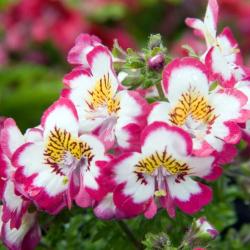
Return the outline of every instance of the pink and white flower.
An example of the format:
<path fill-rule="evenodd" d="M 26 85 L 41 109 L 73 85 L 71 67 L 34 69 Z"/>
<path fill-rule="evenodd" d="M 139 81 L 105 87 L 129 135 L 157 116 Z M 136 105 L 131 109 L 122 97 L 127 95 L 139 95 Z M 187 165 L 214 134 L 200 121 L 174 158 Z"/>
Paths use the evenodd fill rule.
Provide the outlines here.
<path fill-rule="evenodd" d="M 106 189 L 106 194 L 103 198 L 103 199 L 95 203 L 93 211 L 96 216 L 97 217 L 104 220 L 108 220 L 116 218 L 125 218 L 126 214 L 115 205 L 114 200 L 114 194 L 113 192 L 116 186 L 116 184 L 111 177 L 113 173 L 112 172 L 112 168 L 109 164 L 105 164 L 103 167 L 103 179 L 102 186 L 107 188 Z"/>
<path fill-rule="evenodd" d="M 207 69 L 197 58 L 188 58 L 176 59 L 167 65 L 163 72 L 163 89 L 168 102 L 159 102 L 154 104 L 148 118 L 148 122 L 161 121 L 178 126 L 185 130 L 191 135 L 193 143 L 193 153 L 197 155 L 210 155 L 213 151 L 222 152 L 224 147 L 225 143 L 232 144 L 238 143 L 241 137 L 241 131 L 237 123 L 244 123 L 249 117 L 249 108 L 245 105 L 249 102 L 247 96 L 237 89 L 222 89 L 211 91 L 209 89 L 209 83 Z"/>
<path fill-rule="evenodd" d="M 217 81 L 224 87 L 233 87 L 237 81 L 242 80 L 246 75 L 245 68 L 243 65 L 243 61 L 239 47 L 237 42 L 233 36 L 232 32 L 229 28 L 225 28 L 222 32 L 217 38 L 217 45 L 211 48 L 208 52 L 205 58 L 206 64 L 210 71 L 210 80 Z"/>
<path fill-rule="evenodd" d="M 72 102 L 65 98 L 61 98 L 52 105 L 44 114 L 42 118 L 41 123 L 43 130 L 43 140 L 39 142 L 30 142 L 23 145 L 16 151 L 12 159 L 14 164 L 17 169 L 15 175 L 15 180 L 22 189 L 27 198 L 31 199 L 39 208 L 52 214 L 56 214 L 66 205 L 71 206 L 72 200 L 74 200 L 81 205 L 82 199 L 87 198 L 83 195 L 96 199 L 100 199 L 104 191 L 100 190 L 98 182 L 100 177 L 101 170 L 95 162 L 99 160 L 103 161 L 108 159 L 104 154 L 104 146 L 96 136 L 86 134 L 79 136 L 79 124 L 77 112 Z M 91 205 L 90 200 L 87 205 Z"/>
<path fill-rule="evenodd" d="M 70 64 L 81 65 L 85 67 L 89 67 L 89 65 L 86 56 L 88 53 L 96 47 L 101 45 L 101 42 L 99 38 L 93 35 L 91 35 L 83 33 L 84 34 L 81 34 L 76 38 L 74 47 L 71 48 L 68 54 L 68 61 Z"/>
<path fill-rule="evenodd" d="M 205 16 L 204 21 L 199 20 L 194 18 L 187 18 L 186 21 L 187 25 L 195 29 L 196 32 L 200 34 L 205 38 L 207 46 L 207 50 L 202 58 L 206 63 L 210 70 L 210 79 L 214 81 L 218 80 L 220 84 L 225 87 L 233 87 L 235 83 L 239 80 L 243 79 L 246 75 L 246 73 L 243 65 L 242 58 L 238 44 L 234 38 L 232 33 L 230 29 L 226 27 L 217 37 L 217 30 L 218 14 L 219 8 L 216 0 L 209 0 Z"/>
<path fill-rule="evenodd" d="M 215 166 L 214 157 L 198 157 L 192 156 L 192 140 L 189 134 L 180 128 L 160 122 L 155 122 L 145 128 L 142 134 L 141 143 L 141 153 L 134 152 L 126 153 L 111 161 L 109 165 L 113 172 L 113 179 L 117 186 L 114 190 L 114 203 L 128 218 L 143 213 L 149 218 L 153 217 L 157 210 L 158 203 L 165 208 L 171 217 L 175 217 L 175 208 L 176 206 L 188 214 L 192 214 L 200 210 L 202 207 L 210 202 L 212 198 L 212 190 L 204 184 L 193 181 L 192 176 L 198 176 L 209 180 L 213 178 L 213 170 Z"/>
<path fill-rule="evenodd" d="M 35 248 L 39 242 L 41 237 L 41 234 L 39 226 L 37 220 L 37 214 L 35 213 L 30 213 L 27 211 L 22 218 L 21 225 L 18 229 L 14 228 L 11 227 L 10 222 L 5 223 L 0 220 L 0 238 L 1 240 L 8 249 L 15 250 L 31 250 L 35 249 Z M 0 206 L 0 215 L 2 215 L 2 206 Z"/>
<path fill-rule="evenodd" d="M 118 91 L 119 82 L 112 66 L 112 59 L 108 50 L 102 46 L 97 46 L 85 56 L 90 67 L 89 69 L 76 68 L 64 78 L 64 83 L 66 87 L 61 94 L 73 102 L 79 115 L 80 131 L 82 133 L 90 132 L 97 135 L 104 143 L 107 149 L 117 145 L 125 150 L 130 150 L 139 148 L 138 141 L 141 129 L 145 126 L 147 111 L 147 103 L 137 92 L 124 90 Z"/>
<path fill-rule="evenodd" d="M 21 132 L 13 119 L 9 118 L 4 120 L 2 129 L 0 133 L 0 164 L 1 190 L 2 188 L 1 194 L 3 206 L 2 207 L 2 219 L 3 223 L 9 223 L 10 229 L 14 228 L 19 229 L 22 222 L 22 218 L 26 212 L 32 201 L 27 200 L 20 192 L 15 184 L 14 176 L 16 169 L 12 164 L 12 157 L 15 151 L 26 142 L 38 141 L 42 139 L 42 133 L 41 129 L 37 128 L 28 129 L 23 136 Z"/>
<path fill-rule="evenodd" d="M 186 19 L 186 23 L 189 27 L 193 28 L 196 34 L 204 37 L 208 48 L 209 48 L 214 45 L 216 45 L 216 41 L 218 17 L 219 8 L 218 5 L 217 0 L 208 0 L 208 3 L 204 19 L 204 21 L 201 20 L 196 18 L 188 18 Z"/>
<path fill-rule="evenodd" d="M 244 108 L 249 110 L 250 108 L 250 77 L 243 79 L 242 80 L 237 82 L 234 87 L 236 89 L 242 92 L 247 96 L 248 100 Z"/>

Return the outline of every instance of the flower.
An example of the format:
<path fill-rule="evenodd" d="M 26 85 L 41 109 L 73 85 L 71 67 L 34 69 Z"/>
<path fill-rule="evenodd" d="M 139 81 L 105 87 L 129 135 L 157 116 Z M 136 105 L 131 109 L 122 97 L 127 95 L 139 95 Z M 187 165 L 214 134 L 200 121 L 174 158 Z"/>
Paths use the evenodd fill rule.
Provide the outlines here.
<path fill-rule="evenodd" d="M 0 237 L 5 246 L 9 249 L 22 250 L 31 250 L 35 249 L 40 240 L 41 236 L 39 225 L 38 225 L 36 217 L 37 217 L 37 213 L 32 213 L 26 212 L 22 218 L 21 226 L 17 229 L 15 228 L 11 228 L 10 223 L 10 222 L 5 223 L 0 220 Z M 0 206 L 0 217 L 2 214 L 2 206 Z"/>
<path fill-rule="evenodd" d="M 210 70 L 210 80 L 218 80 L 221 85 L 225 87 L 232 87 L 239 80 L 243 79 L 246 75 L 242 60 L 242 57 L 239 49 L 238 44 L 234 38 L 232 33 L 230 29 L 226 27 L 221 33 L 217 36 L 216 32 L 218 19 L 218 14 L 219 8 L 216 0 L 209 0 L 205 16 L 204 21 L 199 20 L 194 18 L 186 18 L 186 24 L 192 28 L 194 28 L 196 32 L 200 34 L 205 38 L 207 46 L 207 50 L 202 57 L 206 64 Z"/>
<path fill-rule="evenodd" d="M 243 131 L 242 137 L 249 145 L 250 143 L 250 121 L 247 121 L 244 125 L 243 123 L 242 133 Z"/>
<path fill-rule="evenodd" d="M 14 228 L 19 229 L 21 225 L 23 216 L 27 211 L 32 202 L 25 198 L 21 193 L 21 189 L 18 188 L 15 183 L 14 177 L 16 170 L 12 163 L 12 158 L 16 150 L 26 142 L 33 142 L 41 140 L 42 136 L 42 132 L 41 129 L 37 128 L 28 129 L 24 135 L 21 133 L 14 120 L 10 118 L 6 118 L 3 123 L 3 127 L 0 132 L 0 162 L 1 192 L 2 204 L 2 219 L 3 223 L 9 223 L 10 228 L 13 229 Z"/>
<path fill-rule="evenodd" d="M 41 209 L 49 213 L 54 214 L 58 213 L 65 205 L 71 206 L 72 200 L 76 200 L 79 205 L 91 206 L 91 199 L 87 199 L 88 203 L 81 204 L 87 200 L 84 198 L 101 199 L 103 190 L 99 190 L 98 179 L 99 181 L 101 170 L 96 163 L 97 160 L 104 161 L 108 159 L 104 154 L 104 148 L 101 142 L 93 135 L 84 135 L 78 136 L 79 128 L 77 112 L 72 102 L 62 97 L 46 110 L 41 120 L 41 125 L 44 131 L 42 141 L 26 143 L 19 147 L 13 156 L 12 160 L 14 165 L 17 169 L 15 175 L 15 180 L 23 189 L 24 194 L 36 204 Z"/>
<path fill-rule="evenodd" d="M 166 66 L 163 72 L 163 89 L 168 102 L 159 102 L 154 104 L 148 118 L 148 122 L 161 121 L 178 126 L 185 130 L 191 135 L 193 143 L 193 153 L 197 155 L 210 155 L 213 151 L 222 152 L 226 144 L 237 144 L 241 138 L 241 131 L 237 123 L 244 123 L 249 117 L 249 109 L 245 108 L 248 101 L 247 96 L 237 89 L 216 89 L 210 92 L 208 73 L 205 65 L 195 58 L 187 57 L 186 58 L 176 59 Z"/>
<path fill-rule="evenodd" d="M 247 77 L 246 78 L 239 81 L 234 85 L 234 88 L 240 91 L 246 95 L 248 99 L 247 103 L 245 104 L 244 109 L 249 110 L 250 110 L 250 80 L 249 76 Z M 245 122 L 247 123 L 250 121 L 248 120 Z"/>
<path fill-rule="evenodd" d="M 134 152 L 124 153 L 119 157 L 111 161 L 108 165 L 112 170 L 113 176 L 113 180 L 116 184 L 113 195 L 114 203 L 124 213 L 126 217 L 131 217 L 143 213 L 149 218 L 153 217 L 157 210 L 156 202 L 165 208 L 171 217 L 175 217 L 175 205 L 183 211 L 189 214 L 199 211 L 202 207 L 210 202 L 212 197 L 212 190 L 204 184 L 193 181 L 192 176 L 197 176 L 203 178 L 209 178 L 212 173 L 215 166 L 215 160 L 213 156 L 205 157 L 198 157 L 192 156 L 192 140 L 189 134 L 180 128 L 160 122 L 155 122 L 146 127 L 142 134 L 141 141 L 141 153 Z"/>
<path fill-rule="evenodd" d="M 205 16 L 203 21 L 200 20 L 195 18 L 187 18 L 186 20 L 186 24 L 192 28 L 195 29 L 196 34 L 200 35 L 204 37 L 206 41 L 207 47 L 210 47 L 216 44 L 216 29 L 218 21 L 218 13 L 219 9 L 218 5 L 217 0 L 209 0 L 208 3 Z"/>
<path fill-rule="evenodd" d="M 117 145 L 124 150 L 130 150 L 139 148 L 138 141 L 141 129 L 145 125 L 147 112 L 148 110 L 146 101 L 136 92 L 124 90 L 118 92 L 119 84 L 116 74 L 113 69 L 111 56 L 109 51 L 103 46 L 95 46 L 86 56 L 89 67 L 89 69 L 84 69 L 80 67 L 76 68 L 64 77 L 64 83 L 66 87 L 62 92 L 62 96 L 71 100 L 74 104 L 79 115 L 80 129 L 80 133 L 85 133 L 90 132 L 97 135 L 105 145 L 106 149 L 110 148 Z"/>
<path fill-rule="evenodd" d="M 71 64 L 81 65 L 87 67 L 89 67 L 86 56 L 86 54 L 92 50 L 96 47 L 101 45 L 101 42 L 99 38 L 95 36 L 87 34 L 81 34 L 76 38 L 75 43 L 75 45 L 71 48 L 68 54 L 68 62 Z"/>
<path fill-rule="evenodd" d="M 206 64 L 209 68 L 211 72 L 210 77 L 211 80 L 219 80 L 219 83 L 224 87 L 233 87 L 236 82 L 246 77 L 246 73 L 241 54 L 238 44 L 234 38 L 232 33 L 229 28 L 225 28 L 222 32 L 217 38 L 217 46 L 212 47 L 208 52 L 205 59 L 206 60 Z"/>
<path fill-rule="evenodd" d="M 15 182 L 14 177 L 16 169 L 12 164 L 12 157 L 16 150 L 26 142 L 29 141 L 39 141 L 41 138 L 42 132 L 40 128 L 36 128 L 28 129 L 24 135 L 19 130 L 14 120 L 10 118 L 5 118 L 0 131 L 0 170 L 1 196 L 2 204 L 0 208 L 0 217 L 1 215 L 0 224 L 0 237 L 4 244 L 10 249 L 34 249 L 40 240 L 40 230 L 36 218 L 36 212 L 30 213 L 28 211 L 32 204 L 32 202 L 22 195 L 21 192 Z"/>
<path fill-rule="evenodd" d="M 221 10 L 220 16 L 222 16 L 223 21 L 229 23 L 236 29 L 234 30 L 239 32 L 238 33 L 245 39 L 241 39 L 241 43 L 242 45 L 243 51 L 247 53 L 249 50 L 250 39 L 249 38 L 250 30 L 248 24 L 250 20 L 250 4 L 248 1 L 242 0 L 220 0 L 219 3 L 221 7 L 222 12 Z"/>

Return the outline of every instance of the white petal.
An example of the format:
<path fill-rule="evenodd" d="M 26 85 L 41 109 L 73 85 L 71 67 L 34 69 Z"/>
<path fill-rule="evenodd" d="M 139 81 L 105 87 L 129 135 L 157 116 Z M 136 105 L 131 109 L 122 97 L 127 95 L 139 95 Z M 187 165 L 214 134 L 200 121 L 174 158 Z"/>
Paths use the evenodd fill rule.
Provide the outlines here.
<path fill-rule="evenodd" d="M 192 180 L 191 178 L 186 176 L 185 179 L 185 181 L 180 181 L 182 182 L 178 183 L 175 181 L 175 177 L 171 177 L 167 178 L 168 185 L 170 193 L 173 198 L 176 198 L 184 202 L 189 200 L 191 196 L 191 195 L 200 193 L 201 191 L 201 190 L 197 182 Z"/>

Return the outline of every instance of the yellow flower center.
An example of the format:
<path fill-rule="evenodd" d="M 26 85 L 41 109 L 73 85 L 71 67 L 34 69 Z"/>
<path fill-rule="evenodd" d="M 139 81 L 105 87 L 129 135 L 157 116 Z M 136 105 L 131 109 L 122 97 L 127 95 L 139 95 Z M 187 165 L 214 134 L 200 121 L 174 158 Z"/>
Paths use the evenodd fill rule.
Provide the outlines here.
<path fill-rule="evenodd" d="M 166 149 L 163 153 L 158 153 L 157 151 L 153 154 L 149 156 L 144 158 L 137 163 L 135 172 L 138 173 L 143 173 L 151 175 L 152 174 L 159 168 L 162 167 L 169 174 L 174 175 L 183 174 L 187 173 L 188 168 L 187 164 L 181 161 L 176 160 L 172 155 L 167 154 Z"/>
<path fill-rule="evenodd" d="M 206 98 L 199 93 L 200 92 L 193 89 L 191 89 L 185 93 L 182 94 L 177 104 L 173 110 L 171 111 L 170 116 L 171 122 L 175 125 L 181 126 L 185 124 L 188 117 L 191 116 L 194 120 L 202 122 L 205 124 L 212 124 L 216 117 L 213 113 L 213 109 L 209 104 Z"/>
<path fill-rule="evenodd" d="M 62 163 L 65 159 L 66 154 L 68 153 L 76 159 L 79 160 L 83 157 L 88 158 L 86 159 L 91 160 L 94 156 L 92 152 L 91 148 L 87 143 L 80 141 L 76 138 L 72 137 L 70 133 L 69 132 L 65 130 L 59 129 L 55 127 L 55 129 L 49 134 L 44 153 L 45 159 L 47 164 L 54 165 L 60 163 Z"/>
<path fill-rule="evenodd" d="M 119 99 L 114 97 L 114 95 L 110 79 L 109 74 L 105 75 L 97 81 L 93 90 L 88 93 L 91 95 L 91 99 L 89 103 L 88 104 L 91 109 L 97 109 L 97 108 L 106 106 L 109 114 L 116 113 L 120 108 L 120 103 Z"/>

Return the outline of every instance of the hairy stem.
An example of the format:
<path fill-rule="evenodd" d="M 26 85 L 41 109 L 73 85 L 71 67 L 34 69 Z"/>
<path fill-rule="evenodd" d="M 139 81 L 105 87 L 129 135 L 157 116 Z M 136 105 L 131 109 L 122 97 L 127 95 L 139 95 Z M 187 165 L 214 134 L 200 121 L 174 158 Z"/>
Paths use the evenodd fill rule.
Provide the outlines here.
<path fill-rule="evenodd" d="M 119 226 L 126 235 L 131 242 L 132 242 L 136 249 L 141 250 L 143 250 L 143 246 L 136 238 L 133 233 L 130 229 L 126 223 L 120 220 L 117 221 L 117 222 Z"/>
<path fill-rule="evenodd" d="M 160 99 L 163 100 L 165 99 L 165 97 L 161 84 L 160 80 L 159 82 L 154 85 L 156 86 Z"/>

